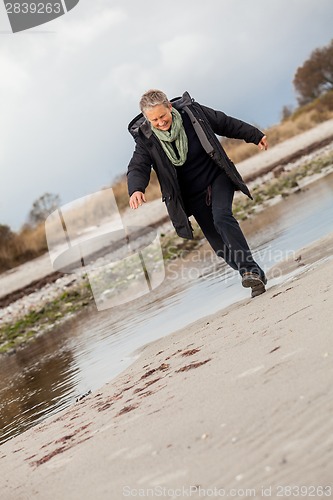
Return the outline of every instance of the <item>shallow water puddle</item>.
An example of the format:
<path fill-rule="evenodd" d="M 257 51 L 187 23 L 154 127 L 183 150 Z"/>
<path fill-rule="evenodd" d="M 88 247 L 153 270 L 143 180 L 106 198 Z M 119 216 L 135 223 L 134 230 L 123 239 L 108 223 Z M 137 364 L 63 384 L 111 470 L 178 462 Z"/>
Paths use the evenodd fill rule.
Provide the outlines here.
<path fill-rule="evenodd" d="M 70 320 L 65 326 L 38 338 L 27 347 L 0 361 L 0 414 L 1 432 L 0 443 L 22 432 L 36 423 L 70 405 L 80 396 L 103 385 L 127 367 L 134 359 L 133 352 L 147 343 L 179 329 L 201 318 L 249 296 L 249 290 L 241 288 L 238 274 L 228 268 L 209 253 L 203 260 L 180 266 L 174 262 L 168 263 L 169 280 L 139 305 L 132 303 L 102 312 L 95 312 Z M 333 173 L 307 189 L 266 210 L 244 226 L 257 261 L 266 270 L 289 256 L 296 255 L 298 249 L 317 240 L 333 231 Z M 269 282 L 270 287 L 287 277 L 277 278 Z"/>

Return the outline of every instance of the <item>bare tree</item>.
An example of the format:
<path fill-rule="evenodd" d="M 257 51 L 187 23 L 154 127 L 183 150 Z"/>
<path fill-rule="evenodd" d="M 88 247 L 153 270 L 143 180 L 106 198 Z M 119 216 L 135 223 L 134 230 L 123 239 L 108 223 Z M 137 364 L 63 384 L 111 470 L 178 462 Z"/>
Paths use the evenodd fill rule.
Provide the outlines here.
<path fill-rule="evenodd" d="M 49 193 L 45 193 L 45 194 L 38 198 L 33 204 L 28 216 L 29 223 L 33 225 L 37 225 L 40 223 L 45 221 L 48 216 L 55 210 L 59 207 L 60 203 L 60 199 L 59 195 Z"/>
<path fill-rule="evenodd" d="M 284 121 L 290 117 L 292 115 L 293 111 L 293 107 L 290 105 L 284 105 L 281 112 L 281 120 Z"/>

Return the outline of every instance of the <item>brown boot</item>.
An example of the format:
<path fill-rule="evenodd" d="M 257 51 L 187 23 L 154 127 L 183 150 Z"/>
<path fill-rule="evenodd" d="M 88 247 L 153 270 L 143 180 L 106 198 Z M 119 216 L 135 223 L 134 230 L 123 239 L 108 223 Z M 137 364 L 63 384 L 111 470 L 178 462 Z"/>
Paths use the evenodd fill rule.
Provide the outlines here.
<path fill-rule="evenodd" d="M 266 280 L 262 280 L 258 274 L 250 272 L 245 272 L 242 277 L 242 286 L 247 288 L 251 287 L 252 290 L 251 295 L 252 298 L 257 296 L 260 295 L 266 291 L 265 285 L 267 281 Z"/>

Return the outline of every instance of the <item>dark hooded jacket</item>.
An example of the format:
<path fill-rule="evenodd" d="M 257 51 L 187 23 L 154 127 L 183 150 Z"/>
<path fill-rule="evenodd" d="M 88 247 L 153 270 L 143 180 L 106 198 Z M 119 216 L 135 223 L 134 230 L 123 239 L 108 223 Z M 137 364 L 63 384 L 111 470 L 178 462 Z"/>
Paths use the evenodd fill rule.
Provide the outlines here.
<path fill-rule="evenodd" d="M 193 233 L 191 225 L 185 210 L 178 182 L 176 169 L 166 156 L 158 139 L 152 131 L 150 124 L 141 113 L 132 120 L 128 127 L 129 131 L 134 138 L 136 144 L 134 153 L 128 167 L 127 177 L 128 183 L 128 190 L 130 197 L 136 190 L 144 193 L 150 179 L 151 167 L 155 170 L 161 187 L 162 199 L 165 203 L 171 220 L 178 235 L 184 238 L 193 239 Z M 249 143 L 259 144 L 264 134 L 255 127 L 245 122 L 229 116 L 222 112 L 213 110 L 194 101 L 186 91 L 183 96 L 171 100 L 173 106 L 179 111 L 184 110 L 190 118 L 193 126 L 204 149 L 216 164 L 227 174 L 234 184 L 236 190 L 240 190 L 252 199 L 250 192 L 232 161 L 228 157 L 216 135 L 223 136 L 230 138 L 242 139 Z"/>

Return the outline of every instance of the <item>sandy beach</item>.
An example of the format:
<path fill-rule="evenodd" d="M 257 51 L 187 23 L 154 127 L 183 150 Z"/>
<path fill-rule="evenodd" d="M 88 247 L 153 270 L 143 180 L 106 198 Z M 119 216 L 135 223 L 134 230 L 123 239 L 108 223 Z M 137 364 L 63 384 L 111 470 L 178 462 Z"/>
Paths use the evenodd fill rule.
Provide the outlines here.
<path fill-rule="evenodd" d="M 282 284 L 268 288 L 265 294 L 255 299 L 247 299 L 146 346 L 136 361 L 119 376 L 96 392 L 86 396 L 71 407 L 2 445 L 0 451 L 1 477 L 0 481 L 1 497 L 6 500 L 51 499 L 117 499 L 129 497 L 171 498 L 184 497 L 286 498 L 292 495 L 307 498 L 325 498 L 332 496 L 333 437 L 332 433 L 333 369 L 332 307 L 333 295 L 333 269 L 331 255 L 333 239 L 333 234 L 301 252 L 302 262 L 289 261 L 283 264 L 285 274 L 298 267 L 299 273 L 290 279 L 287 273 Z"/>
<path fill-rule="evenodd" d="M 276 285 L 269 281 L 266 293 L 254 299 L 247 298 L 143 347 L 131 366 L 104 386 L 81 398 L 73 405 L 0 446 L 1 479 L 0 483 L 1 500 L 75 500 L 137 498 L 219 498 L 223 497 L 250 498 L 333 498 L 333 436 L 332 432 L 333 380 L 333 341 L 332 334 L 333 268 L 332 264 L 333 236 L 332 232 L 269 270 L 268 277 L 283 276 Z M 33 277 L 42 278 L 52 272 L 45 255 L 37 261 L 41 263 L 36 276 L 36 261 L 7 273 L 2 278 L 2 294 L 13 292 L 18 282 L 26 286 Z M 281 147 L 271 150 L 269 158 L 244 162 L 244 174 L 258 166 L 264 174 L 281 156 L 292 155 L 308 143 L 309 137 L 303 134 Z M 155 220 L 165 220 L 165 207 L 157 200 L 152 203 Z M 331 129 L 326 125 L 312 135 L 312 142 L 328 139 Z M 135 212 L 136 224 L 144 223 L 152 212 L 147 205 L 144 210 Z M 18 314 L 20 307 L 30 307 L 27 296 L 17 301 L 18 312 L 11 303 L 12 314 Z M 256 231 L 256 218 L 247 221 L 246 231 Z M 185 268 L 192 263 L 190 255 L 180 264 Z M 205 252 L 209 246 L 205 243 L 198 251 Z M 56 286 L 47 289 L 49 299 Z M 267 225 L 273 212 L 267 210 Z"/>

